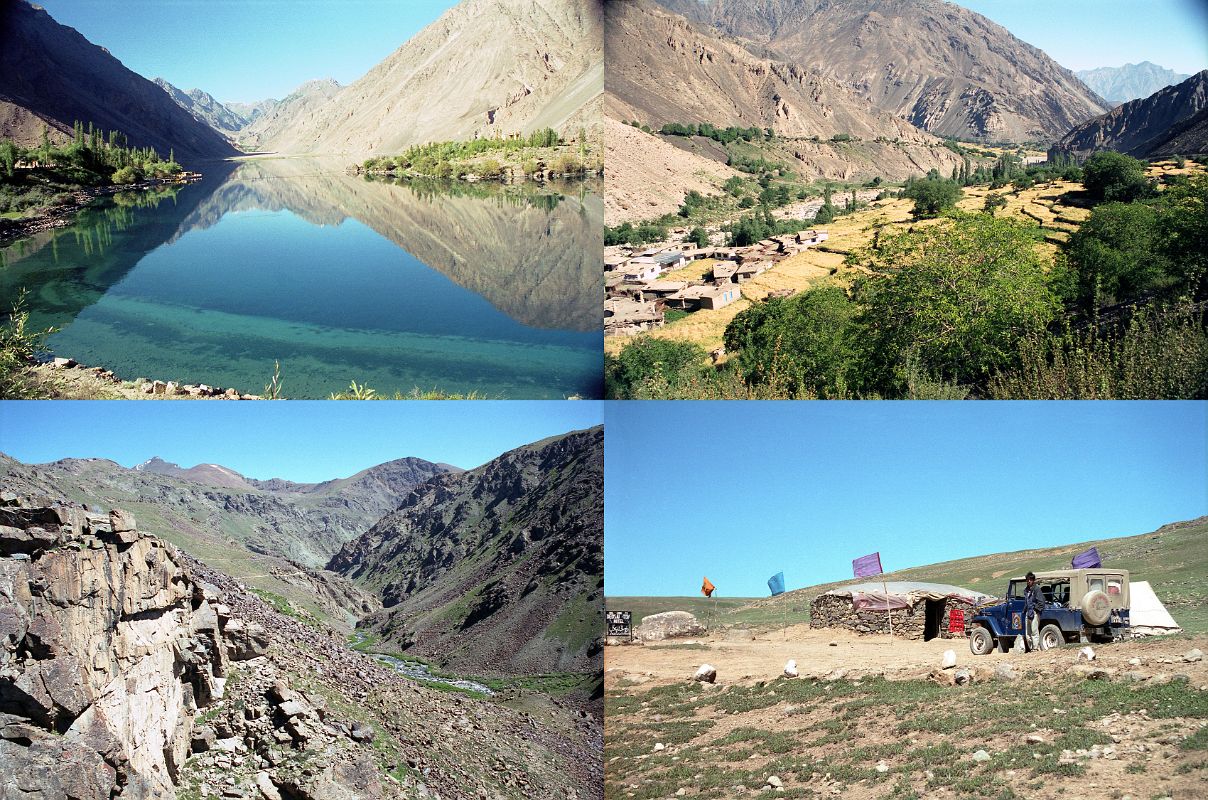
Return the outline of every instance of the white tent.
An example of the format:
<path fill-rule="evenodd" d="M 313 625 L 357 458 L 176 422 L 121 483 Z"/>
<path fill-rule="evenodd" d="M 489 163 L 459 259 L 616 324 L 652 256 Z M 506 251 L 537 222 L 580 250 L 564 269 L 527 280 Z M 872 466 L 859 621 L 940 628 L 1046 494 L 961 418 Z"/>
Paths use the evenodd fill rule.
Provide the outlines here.
<path fill-rule="evenodd" d="M 1129 586 L 1130 596 L 1130 620 L 1131 632 L 1135 635 L 1156 635 L 1176 633 L 1182 630 L 1159 599 L 1147 581 L 1132 581 Z"/>

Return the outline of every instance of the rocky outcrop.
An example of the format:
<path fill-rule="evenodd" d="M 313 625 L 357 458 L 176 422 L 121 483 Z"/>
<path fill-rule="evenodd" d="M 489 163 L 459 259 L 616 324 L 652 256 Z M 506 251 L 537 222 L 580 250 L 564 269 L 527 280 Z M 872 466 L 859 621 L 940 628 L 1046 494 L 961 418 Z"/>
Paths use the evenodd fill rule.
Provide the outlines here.
<path fill-rule="evenodd" d="M 881 109 L 897 115 L 921 129 L 940 136 L 1005 141 L 1053 141 L 1074 126 L 1107 110 L 1110 105 L 1044 52 L 1014 37 L 1009 31 L 973 11 L 942 0 L 658 0 L 672 9 L 730 36 L 746 39 L 789 63 L 811 67 L 843 83 Z"/>
<path fill-rule="evenodd" d="M 602 730 L 599 720 L 553 699 L 544 702 L 540 718 L 487 701 L 419 686 L 366 655 L 348 649 L 332 631 L 282 615 L 232 578 L 137 530 L 132 515 L 118 510 L 103 514 L 65 502 L 19 496 L 5 489 L 0 499 L 0 798 L 17 800 L 168 800 L 178 797 L 310 800 L 390 800 L 419 797 L 468 798 L 515 796 L 590 798 L 602 797 Z"/>
<path fill-rule="evenodd" d="M 121 511 L 96 515 L 81 507 L 7 495 L 0 511 L 0 669 L 0 797 L 61 798 L 170 798 L 191 744 L 194 711 L 221 697 L 229 661 L 221 611 L 182 567 L 172 546 L 136 531 L 133 518 Z"/>
<path fill-rule="evenodd" d="M 134 147 L 153 147 L 165 158 L 173 149 L 178 161 L 188 166 L 204 161 L 237 155 L 237 151 L 221 135 L 177 105 L 159 86 L 126 68 L 105 49 L 92 43 L 73 29 L 57 23 L 45 10 L 24 0 L 6 0 L 0 4 L 0 30 L 4 30 L 4 47 L 0 49 L 0 136 L 15 139 L 20 145 L 35 146 L 47 127 L 53 139 L 67 141 L 77 120 L 105 131 L 120 130 Z"/>
<path fill-rule="evenodd" d="M 1099 150 L 1110 150 L 1127 153 L 1140 158 L 1177 153 L 1191 154 L 1208 151 L 1208 128 L 1203 114 L 1208 106 L 1208 70 L 1204 70 L 1174 86 L 1167 87 L 1144 99 L 1130 101 L 1069 131 L 1050 151 L 1050 156 L 1060 153 L 1082 159 Z M 1178 150 L 1172 142 L 1177 142 L 1182 149 Z"/>
<path fill-rule="evenodd" d="M 409 495 L 397 509 L 340 550 L 327 567 L 378 593 L 387 608 L 360 624 L 400 647 L 470 674 L 576 672 L 600 672 L 603 628 L 603 429 L 599 427 L 556 437 L 515 449 L 467 473 L 436 477 Z"/>

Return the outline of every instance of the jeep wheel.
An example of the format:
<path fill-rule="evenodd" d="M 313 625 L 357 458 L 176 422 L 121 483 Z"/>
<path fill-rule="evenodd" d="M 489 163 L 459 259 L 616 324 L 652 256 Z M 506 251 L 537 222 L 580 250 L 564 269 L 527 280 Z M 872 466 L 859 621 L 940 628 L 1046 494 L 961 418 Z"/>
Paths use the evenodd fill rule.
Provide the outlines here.
<path fill-rule="evenodd" d="M 1041 629 L 1039 634 L 1040 642 L 1040 650 L 1044 651 L 1052 649 L 1064 644 L 1064 636 L 1060 628 L 1054 624 L 1048 624 Z"/>
<path fill-rule="evenodd" d="M 978 626 L 971 631 L 969 641 L 971 652 L 975 655 L 984 655 L 988 654 L 993 650 L 995 643 L 994 638 L 986 628 Z"/>

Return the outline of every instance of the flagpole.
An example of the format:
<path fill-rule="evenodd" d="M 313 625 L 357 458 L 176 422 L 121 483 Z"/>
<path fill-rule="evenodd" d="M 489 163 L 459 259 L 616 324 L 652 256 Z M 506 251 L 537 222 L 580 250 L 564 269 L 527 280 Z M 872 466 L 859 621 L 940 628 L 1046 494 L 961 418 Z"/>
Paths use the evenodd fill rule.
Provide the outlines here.
<path fill-rule="evenodd" d="M 886 603 L 886 607 L 888 624 L 889 636 L 892 642 L 893 637 L 892 624 L 892 611 L 887 587 L 887 583 L 884 576 L 884 572 L 882 570 L 882 580 Z"/>
<path fill-rule="evenodd" d="M 782 592 L 785 596 L 783 601 L 784 617 L 784 624 L 782 630 L 784 640 L 787 641 L 787 592 Z"/>

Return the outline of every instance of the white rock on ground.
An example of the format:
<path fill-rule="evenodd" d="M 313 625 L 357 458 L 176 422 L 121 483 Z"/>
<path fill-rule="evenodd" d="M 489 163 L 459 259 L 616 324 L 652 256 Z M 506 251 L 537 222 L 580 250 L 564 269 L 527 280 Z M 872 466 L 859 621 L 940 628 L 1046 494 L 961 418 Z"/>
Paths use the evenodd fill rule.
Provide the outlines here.
<path fill-rule="evenodd" d="M 783 785 L 782 779 L 775 775 L 770 775 L 766 780 L 765 785 L 774 788 L 781 788 Z"/>
<path fill-rule="evenodd" d="M 1084 659 L 1089 662 L 1095 660 L 1095 651 L 1090 646 L 1086 646 L 1081 648 L 1078 654 L 1078 659 L 1080 660 Z"/>
<path fill-rule="evenodd" d="M 991 757 L 989 753 L 983 749 L 980 749 L 974 753 L 972 757 L 975 762 L 983 762 L 991 760 Z"/>
<path fill-rule="evenodd" d="M 716 668 L 708 664 L 702 664 L 693 676 L 694 681 L 709 683 L 715 683 L 717 673 Z"/>
<path fill-rule="evenodd" d="M 944 651 L 942 658 L 942 663 L 941 665 L 942 669 L 946 669 L 955 668 L 957 661 L 955 650 L 949 649 Z"/>
<path fill-rule="evenodd" d="M 654 745 L 653 750 L 655 752 L 661 751 L 665 749 L 665 744 L 660 742 L 659 742 Z"/>
<path fill-rule="evenodd" d="M 797 669 L 795 660 L 790 659 L 786 663 L 783 670 L 784 676 L 790 678 L 797 678 L 799 673 Z"/>
<path fill-rule="evenodd" d="M 1184 662 L 1190 663 L 1202 661 L 1203 657 L 1203 653 L 1199 648 L 1194 648 L 1185 654 L 1183 658 Z"/>

